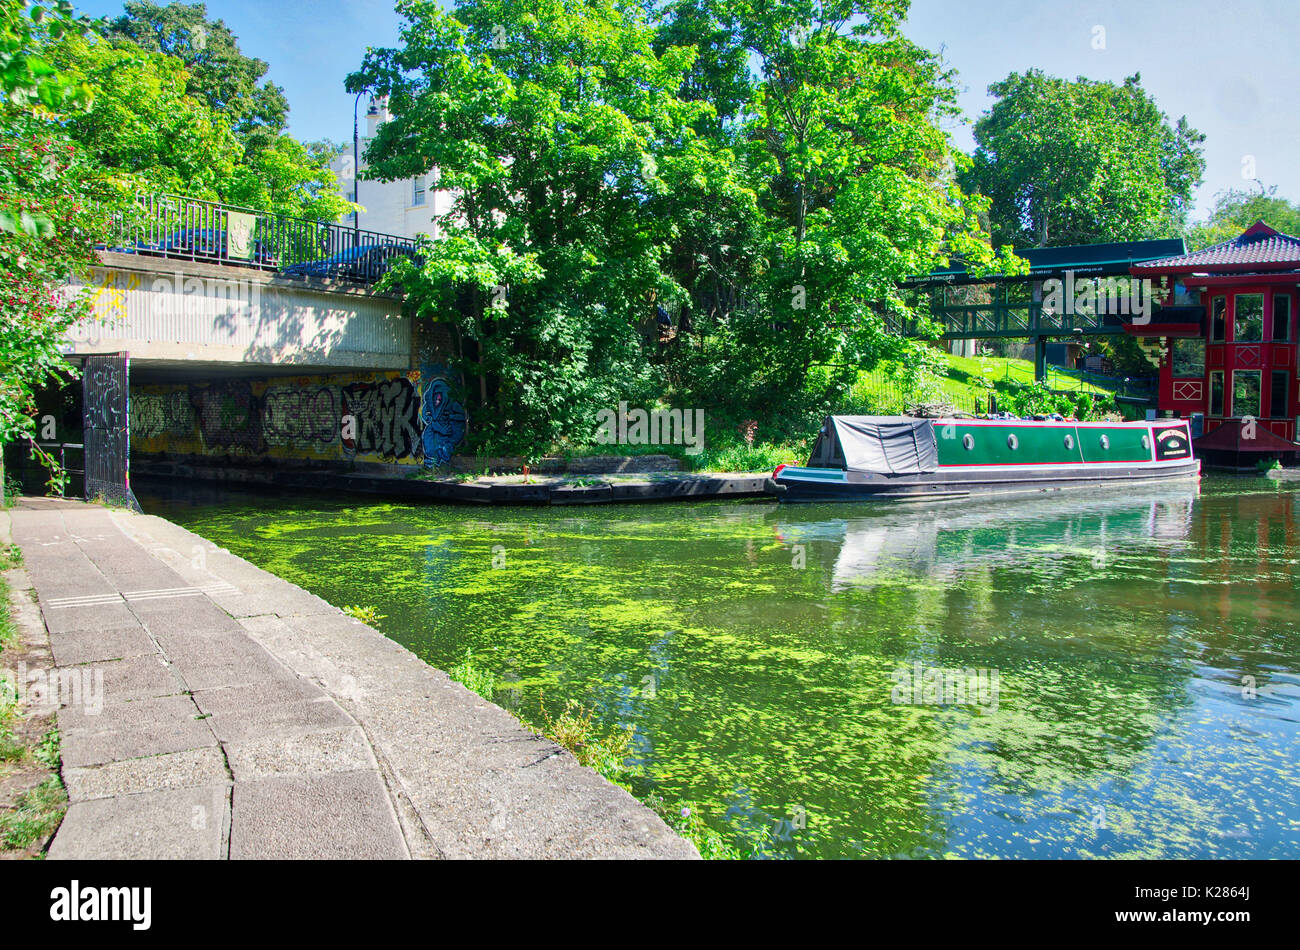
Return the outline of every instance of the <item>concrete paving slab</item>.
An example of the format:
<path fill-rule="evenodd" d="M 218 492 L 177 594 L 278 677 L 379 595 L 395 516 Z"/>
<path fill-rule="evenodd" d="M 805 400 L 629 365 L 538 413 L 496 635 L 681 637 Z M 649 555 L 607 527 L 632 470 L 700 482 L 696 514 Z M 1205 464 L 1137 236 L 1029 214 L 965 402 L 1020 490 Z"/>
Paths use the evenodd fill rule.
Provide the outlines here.
<path fill-rule="evenodd" d="M 104 701 L 106 705 L 185 694 L 186 687 L 174 670 L 160 655 L 156 653 L 89 665 L 103 672 L 103 685 Z"/>
<path fill-rule="evenodd" d="M 237 783 L 277 775 L 290 775 L 377 770 L 378 765 L 364 734 L 356 726 L 296 736 L 269 736 L 227 744 L 225 748 L 229 768 Z"/>
<path fill-rule="evenodd" d="M 234 785 L 230 855 L 232 859 L 400 859 L 409 856 L 382 780 L 376 771 L 309 776 L 273 777 Z"/>
<path fill-rule="evenodd" d="M 124 602 L 111 604 L 82 607 L 51 608 L 47 599 L 42 598 L 41 603 L 46 625 L 51 634 L 79 631 L 95 631 L 110 628 L 120 628 L 139 623 L 137 618 Z M 40 582 L 38 581 L 36 590 L 40 591 Z M 38 576 L 38 572 L 33 572 L 34 578 Z"/>
<path fill-rule="evenodd" d="M 79 709 L 64 707 L 59 710 L 58 720 L 62 738 L 62 756 L 65 767 L 84 767 L 172 752 L 215 746 L 217 741 L 211 729 L 188 696 L 175 696 L 125 703 L 109 707 L 96 716 Z"/>
<path fill-rule="evenodd" d="M 132 618 L 132 623 L 96 629 L 90 628 L 67 631 L 50 632 L 51 648 L 57 662 L 62 666 L 71 666 L 80 664 L 158 655 L 157 646 L 143 627 Z"/>
<path fill-rule="evenodd" d="M 219 859 L 223 857 L 224 835 L 229 813 L 229 785 L 214 785 L 209 787 L 160 791 L 75 802 L 70 806 L 50 847 L 48 855 L 51 860 L 157 859 Z"/>
<path fill-rule="evenodd" d="M 355 724 L 333 699 L 322 695 L 319 699 L 276 704 L 211 716 L 209 722 L 212 730 L 222 743 L 236 743 L 264 737 L 293 737 L 310 733 L 351 727 Z"/>
<path fill-rule="evenodd" d="M 63 778 L 71 802 L 177 788 L 213 787 L 229 781 L 230 777 L 225 758 L 218 747 L 212 746 L 108 763 L 93 767 L 63 768 Z"/>

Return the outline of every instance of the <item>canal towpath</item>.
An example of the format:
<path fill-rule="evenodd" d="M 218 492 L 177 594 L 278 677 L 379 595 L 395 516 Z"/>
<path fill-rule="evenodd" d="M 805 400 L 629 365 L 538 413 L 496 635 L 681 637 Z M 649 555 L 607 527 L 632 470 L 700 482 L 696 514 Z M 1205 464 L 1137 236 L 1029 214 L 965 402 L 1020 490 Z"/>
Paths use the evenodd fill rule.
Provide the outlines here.
<path fill-rule="evenodd" d="M 324 601 L 161 518 L 81 502 L 27 498 L 0 516 L 0 544 L 16 543 L 44 625 L 23 633 L 47 640 L 56 669 L 23 672 L 34 683 L 44 677 L 49 701 L 56 701 L 68 810 L 49 847 L 49 858 L 696 858 L 696 850 L 629 794 L 578 763 L 573 756 L 371 628 Z"/>

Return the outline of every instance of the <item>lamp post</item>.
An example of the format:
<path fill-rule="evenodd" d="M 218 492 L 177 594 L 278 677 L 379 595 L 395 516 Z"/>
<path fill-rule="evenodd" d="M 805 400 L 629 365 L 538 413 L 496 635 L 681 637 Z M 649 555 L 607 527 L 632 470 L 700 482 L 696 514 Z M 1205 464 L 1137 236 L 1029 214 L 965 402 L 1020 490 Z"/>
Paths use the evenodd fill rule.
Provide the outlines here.
<path fill-rule="evenodd" d="M 360 97 L 365 90 L 360 90 L 356 95 L 354 102 L 354 128 L 353 183 L 354 187 L 353 198 L 354 205 L 358 203 L 359 191 L 359 119 L 358 114 Z M 354 208 L 354 249 L 359 247 L 359 208 Z"/>

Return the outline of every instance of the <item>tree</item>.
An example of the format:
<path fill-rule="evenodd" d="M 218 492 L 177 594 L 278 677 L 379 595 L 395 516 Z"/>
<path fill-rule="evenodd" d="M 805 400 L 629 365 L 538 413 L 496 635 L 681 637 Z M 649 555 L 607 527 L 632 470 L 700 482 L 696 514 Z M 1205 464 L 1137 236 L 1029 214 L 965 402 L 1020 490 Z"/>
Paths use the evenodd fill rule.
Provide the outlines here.
<path fill-rule="evenodd" d="M 672 223 L 652 209 L 653 201 L 708 165 L 692 125 L 710 107 L 677 97 L 691 55 L 675 48 L 660 58 L 651 48 L 652 30 L 640 8 L 608 0 L 521 3 L 496 0 L 456 5 L 455 18 L 420 0 L 399 0 L 403 48 L 372 50 L 347 87 L 387 96 L 394 118 L 381 127 L 367 154 L 372 176 L 392 180 L 439 168 L 440 185 L 456 194 L 456 204 L 420 273 L 399 273 L 419 314 L 456 319 L 477 350 L 464 369 L 489 383 L 476 415 L 476 430 L 504 449 L 535 451 L 565 438 L 590 441 L 598 408 L 653 397 L 660 389 L 657 369 L 644 358 L 639 327 L 653 311 L 648 294 L 681 294 L 665 271 L 665 250 L 673 238 Z M 460 297 L 447 291 L 449 280 L 467 289 Z"/>
<path fill-rule="evenodd" d="M 642 7 L 605 0 L 460 1 L 449 16 L 425 1 L 398 0 L 405 20 L 400 48 L 371 51 L 347 88 L 388 96 L 394 119 L 382 126 L 367 155 L 372 176 L 393 181 L 437 168 L 457 200 L 423 266 L 395 272 L 417 313 L 459 321 L 471 347 L 465 371 L 490 382 L 474 428 L 496 444 L 544 449 L 558 441 L 590 441 L 595 411 L 624 400 L 689 399 L 719 415 L 762 411 L 773 420 L 823 409 L 858 362 L 921 351 L 888 332 L 873 300 L 896 313 L 911 313 L 895 282 L 956 256 L 979 268 L 995 258 L 977 223 L 982 202 L 963 196 L 953 174 L 960 161 L 933 118 L 952 104 L 951 83 L 934 59 L 902 38 L 896 28 L 907 3 L 698 0 L 670 4 L 650 20 Z M 691 315 L 693 344 L 665 353 L 641 332 L 658 307 Z M 828 380 L 814 368 L 839 362 L 839 380 Z"/>
<path fill-rule="evenodd" d="M 59 349 L 68 327 L 89 311 L 84 297 L 63 291 L 68 276 L 93 262 L 92 243 L 101 237 L 120 197 L 65 133 L 65 124 L 90 106 L 90 89 L 55 69 L 41 47 L 45 37 L 75 36 L 88 30 L 89 22 L 76 16 L 69 3 L 32 5 L 27 13 L 19 0 L 0 0 L 0 229 L 0 371 L 0 444 L 33 435 L 34 392 L 43 385 L 74 373 Z"/>
<path fill-rule="evenodd" d="M 1292 235 L 1300 235 L 1300 205 L 1278 196 L 1276 186 L 1265 188 L 1261 185 L 1260 192 L 1232 189 L 1219 194 L 1206 222 L 1189 228 L 1186 235 L 1188 246 L 1195 250 L 1233 239 L 1261 219 L 1277 230 Z"/>
<path fill-rule="evenodd" d="M 170 3 L 164 6 L 144 0 L 127 0 L 124 13 L 106 25 L 106 36 L 128 40 L 147 52 L 165 54 L 181 62 L 188 72 L 187 91 L 227 118 L 232 130 L 251 154 L 271 145 L 286 129 L 289 106 L 282 88 L 264 79 L 269 67 L 264 61 L 241 54 L 236 36 L 222 20 L 208 20 L 205 4 Z"/>
<path fill-rule="evenodd" d="M 1017 261 L 994 254 L 978 222 L 984 201 L 962 194 L 954 173 L 964 162 L 935 121 L 955 110 L 952 79 L 937 58 L 908 41 L 898 30 L 908 5 L 894 0 L 756 3 L 751 0 L 705 0 L 674 6 L 689 17 L 677 34 L 696 37 L 698 65 L 708 46 L 708 63 L 723 63 L 700 88 L 752 90 L 737 115 L 742 147 L 737 168 L 758 201 L 758 219 L 749 229 L 750 272 L 738 276 L 747 300 L 716 329 L 727 356 L 710 366 L 696 364 L 683 378 L 711 381 L 710 402 L 724 396 L 746 415 L 783 402 L 792 425 L 828 410 L 860 370 L 885 359 L 923 366 L 932 351 L 887 329 L 886 316 L 910 318 L 917 314 L 898 290 L 899 282 L 949 259 L 960 259 L 974 272 L 994 267 L 1015 271 Z M 740 84 L 729 72 L 738 61 L 747 64 L 746 82 Z"/>
<path fill-rule="evenodd" d="M 69 119 L 68 131 L 99 163 L 140 192 L 180 194 L 299 217 L 333 221 L 354 207 L 341 196 L 329 164 L 335 153 L 327 148 L 303 145 L 284 132 L 269 138 L 265 126 L 241 139 L 236 132 L 240 100 L 219 109 L 193 92 L 194 80 L 183 58 L 163 52 L 150 52 L 131 42 L 95 36 L 66 36 L 50 45 L 47 55 L 60 71 L 93 91 L 94 107 Z M 255 149 L 250 143 L 260 136 L 264 141 Z"/>
<path fill-rule="evenodd" d="M 999 100 L 975 125 L 976 148 L 972 166 L 961 178 L 966 187 L 991 198 L 990 219 L 994 240 L 1025 248 L 1140 239 L 1176 233 L 1183 227 L 1193 194 L 1204 174 L 1203 135 L 1191 128 L 1184 116 L 1173 124 L 1144 91 L 1138 74 L 1119 85 L 1081 78 L 1071 82 L 1031 70 L 1023 74 L 1014 73 L 988 89 Z"/>

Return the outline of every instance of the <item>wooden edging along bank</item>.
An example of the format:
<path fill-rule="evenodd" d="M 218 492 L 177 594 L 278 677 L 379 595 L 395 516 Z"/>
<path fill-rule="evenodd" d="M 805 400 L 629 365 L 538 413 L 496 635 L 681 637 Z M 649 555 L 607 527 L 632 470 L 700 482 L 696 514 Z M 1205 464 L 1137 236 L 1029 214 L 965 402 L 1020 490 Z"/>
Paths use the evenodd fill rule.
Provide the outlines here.
<path fill-rule="evenodd" d="M 484 505 L 565 505 L 746 498 L 764 496 L 768 474 L 744 473 L 701 474 L 672 472 L 601 478 L 584 478 L 579 482 L 551 476 L 496 478 L 490 477 L 464 481 L 453 478 L 430 479 L 384 474 L 220 467 L 181 463 L 147 463 L 134 470 L 138 477 L 300 490 L 329 491 L 376 495 L 387 498 Z"/>

